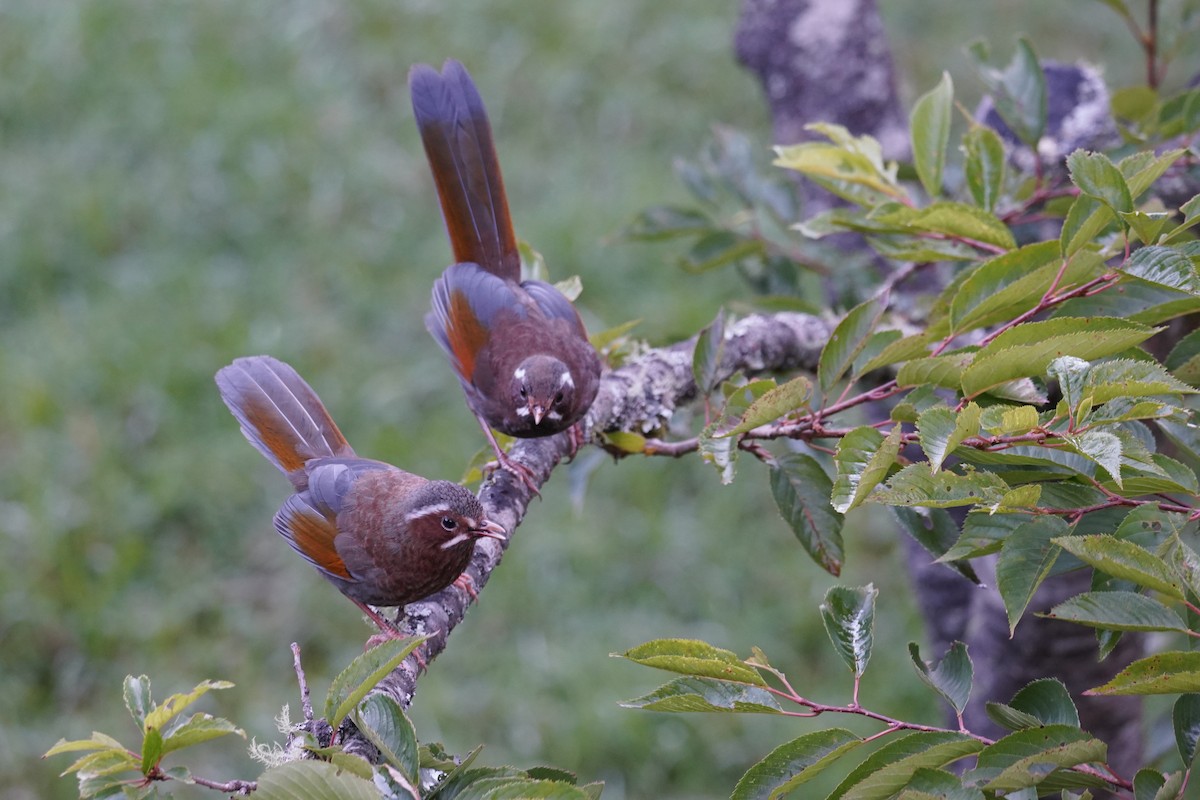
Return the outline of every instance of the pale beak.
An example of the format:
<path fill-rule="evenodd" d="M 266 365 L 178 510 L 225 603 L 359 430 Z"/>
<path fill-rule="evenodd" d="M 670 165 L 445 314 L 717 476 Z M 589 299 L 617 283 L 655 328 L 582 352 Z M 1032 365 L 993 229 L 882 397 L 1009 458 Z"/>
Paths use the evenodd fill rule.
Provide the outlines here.
<path fill-rule="evenodd" d="M 540 405 L 534 404 L 530 404 L 529 408 L 535 424 L 536 425 L 540 424 L 546 413 L 545 409 Z"/>
<path fill-rule="evenodd" d="M 480 527 L 472 529 L 473 533 L 480 537 L 492 538 L 501 541 L 507 540 L 505 529 L 496 523 L 489 520 L 484 520 Z"/>

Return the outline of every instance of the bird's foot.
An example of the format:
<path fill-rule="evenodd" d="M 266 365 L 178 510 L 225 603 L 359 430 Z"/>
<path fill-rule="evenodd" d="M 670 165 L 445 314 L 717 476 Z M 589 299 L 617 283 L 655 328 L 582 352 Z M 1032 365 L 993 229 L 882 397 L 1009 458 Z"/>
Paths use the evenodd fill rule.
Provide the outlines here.
<path fill-rule="evenodd" d="M 472 602 L 478 598 L 478 591 L 475 585 L 474 579 L 466 571 L 453 581 L 452 585 L 464 591 L 470 598 Z"/>

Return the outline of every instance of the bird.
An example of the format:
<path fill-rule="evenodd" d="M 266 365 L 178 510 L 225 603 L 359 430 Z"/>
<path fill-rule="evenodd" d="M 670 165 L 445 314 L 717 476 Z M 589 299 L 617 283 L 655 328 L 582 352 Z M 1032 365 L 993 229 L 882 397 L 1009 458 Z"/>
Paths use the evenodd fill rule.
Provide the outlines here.
<path fill-rule="evenodd" d="M 468 406 L 479 421 L 502 466 L 516 472 L 497 443 L 491 429 L 519 438 L 545 437 L 570 429 L 572 453 L 577 446 L 575 426 L 586 414 L 598 394 L 602 363 L 573 304 L 552 285 L 538 280 L 521 281 L 519 252 L 487 111 L 472 78 L 461 62 L 447 59 L 441 72 L 424 63 L 410 69 L 409 84 L 414 114 L 437 191 L 455 262 L 435 281 L 426 327 L 446 354 L 461 383 Z"/>
<path fill-rule="evenodd" d="M 295 492 L 285 500 L 273 519 L 276 531 L 326 579 L 376 623 L 385 638 L 403 638 L 395 627 L 370 606 L 403 606 L 434 594 L 463 576 L 479 538 L 506 539 L 505 529 L 487 518 L 479 499 L 463 486 L 445 480 L 429 480 L 386 463 L 357 456 L 314 391 L 291 366 L 268 355 L 237 358 L 214 376 L 221 398 L 238 421 L 247 440 L 290 480 Z M 473 585 L 464 586 L 474 596 Z"/>

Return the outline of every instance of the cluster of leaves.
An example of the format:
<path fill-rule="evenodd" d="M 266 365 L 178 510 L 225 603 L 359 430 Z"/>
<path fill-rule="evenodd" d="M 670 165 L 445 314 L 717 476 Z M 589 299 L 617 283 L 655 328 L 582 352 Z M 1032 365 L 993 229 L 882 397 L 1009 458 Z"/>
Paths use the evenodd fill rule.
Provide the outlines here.
<path fill-rule="evenodd" d="M 778 166 L 794 170 L 846 202 L 792 226 L 811 240 L 845 232 L 859 235 L 881 260 L 898 263 L 889 279 L 842 317 L 821 354 L 816 375 L 783 381 L 720 373 L 726 320 L 723 314 L 697 339 L 693 374 L 708 403 L 707 424 L 692 441 L 669 443 L 671 454 L 694 449 L 731 483 L 739 453 L 750 452 L 768 465 L 779 510 L 811 557 L 834 576 L 842 569 L 844 516 L 865 502 L 888 506 L 900 526 L 945 565 L 975 580 L 971 560 L 997 554 L 996 585 L 1014 630 L 1040 585 L 1052 576 L 1090 566 L 1093 588 L 1050 609 L 1047 616 L 1096 628 L 1101 658 L 1128 632 L 1169 632 L 1200 640 L 1200 560 L 1195 541 L 1200 509 L 1200 439 L 1195 398 L 1200 382 L 1200 330 L 1175 339 L 1162 359 L 1147 348 L 1167 324 L 1200 311 L 1200 195 L 1170 206 L 1163 176 L 1177 179 L 1197 162 L 1196 149 L 1151 139 L 1200 131 L 1200 96 L 1194 89 L 1162 100 L 1153 88 L 1144 115 L 1125 118 L 1126 142 L 1115 155 L 1077 150 L 1066 159 L 1066 171 L 1023 174 L 1012 167 L 1013 148 L 1035 149 L 1047 132 L 1046 79 L 1029 43 L 1022 40 L 1009 64 L 993 66 L 984 47 L 970 49 L 1011 139 L 971 119 L 958 147 L 962 161 L 948 168 L 955 101 L 949 75 L 915 103 L 910 122 L 913 182 L 884 157 L 879 142 L 830 123 L 809 126 L 822 140 L 776 148 Z M 1138 660 L 1092 694 L 1177 694 L 1176 724 L 1185 771 L 1171 775 L 1144 771 L 1131 781 L 1079 765 L 1103 763 L 1103 744 L 1081 731 L 1066 691 L 1039 683 L 991 715 L 1015 733 L 996 743 L 959 731 L 930 731 L 868 712 L 893 731 L 914 730 L 873 755 L 830 796 L 992 797 L 1027 789 L 1128 788 L 1139 798 L 1178 797 L 1194 755 L 1200 687 L 1200 653 L 1184 648 Z M 815 714 L 832 709 L 801 699 L 759 653 L 748 662 L 700 643 L 656 642 L 624 655 L 690 676 L 630 704 L 658 710 L 733 710 L 783 714 L 776 699 L 784 696 Z M 777 797 L 864 741 L 842 731 L 821 731 L 786 745 L 748 773 L 734 797 Z M 855 670 L 855 699 L 870 633 L 828 610 L 840 604 L 862 615 L 874 607 L 871 589 L 831 597 L 824 612 L 836 644 Z M 913 649 L 917 670 L 962 713 L 971 676 L 965 650 L 952 650 L 938 668 L 925 667 Z M 893 301 L 901 285 L 936 268 L 952 277 L 935 287 L 922 319 Z M 641 235 L 684 235 L 683 214 L 657 211 L 640 219 Z M 963 779 L 935 771 L 970 754 L 977 761 Z M 946 509 L 966 510 L 961 525 Z M 879 421 L 861 425 L 864 409 Z M 731 245 L 729 261 L 745 258 Z M 668 448 L 650 441 L 646 453 Z"/>
<path fill-rule="evenodd" d="M 263 800 L 362 800 L 384 798 L 395 800 L 490 800 L 506 797 L 535 797 L 559 800 L 598 800 L 603 787 L 599 782 L 578 787 L 575 774 L 554 768 L 473 767 L 482 745 L 460 759 L 451 755 L 438 743 L 420 744 L 408 715 L 389 694 L 370 691 L 424 641 L 423 637 L 387 641 L 362 653 L 331 682 L 323 707 L 325 725 L 314 725 L 310 713 L 305 723 L 289 731 L 289 748 L 255 748 L 263 761 L 274 762 L 256 781 L 217 782 L 193 776 L 186 767 L 161 768 L 164 755 L 230 733 L 245 734 L 228 721 L 202 713 L 170 722 L 210 689 L 231 688 L 231 683 L 206 680 L 189 693 L 173 695 L 160 705 L 152 703 L 148 678 L 126 678 L 125 703 L 143 731 L 141 748 L 127 748 L 111 736 L 96 731 L 89 740 L 59 741 L 45 756 L 89 750 L 62 774 L 78 774 L 80 798 L 141 798 L 151 796 L 162 782 L 172 780 L 227 792 L 250 793 Z M 344 725 L 358 730 L 378 751 L 377 764 L 347 752 L 336 740 Z M 333 741 L 322 743 L 314 731 L 322 729 L 333 731 Z"/>
<path fill-rule="evenodd" d="M 849 704 L 823 704 L 799 694 L 783 671 L 772 666 L 759 648 L 748 660 L 701 641 L 673 639 L 651 641 L 618 655 L 635 663 L 682 675 L 647 695 L 625 702 L 625 707 L 667 712 L 714 712 L 812 717 L 827 713 L 864 716 L 885 726 L 879 733 L 863 737 L 843 728 L 829 728 L 805 734 L 776 748 L 746 772 L 732 793 L 733 800 L 762 800 L 783 797 L 828 772 L 845 757 L 882 738 L 887 740 L 848 771 L 827 798 L 949 798 L 975 800 L 999 796 L 1036 797 L 1040 792 L 1061 791 L 1064 798 L 1090 797 L 1090 789 L 1131 789 L 1138 800 L 1162 800 L 1179 796 L 1187 775 L 1181 770 L 1166 775 L 1150 768 L 1140 771 L 1132 781 L 1123 781 L 1106 769 L 1107 745 L 1081 729 L 1078 711 L 1064 685 L 1055 679 L 1035 680 L 1017 692 L 1008 703 L 987 703 L 988 717 L 1010 733 L 995 741 L 972 733 L 962 725 L 962 714 L 971 693 L 973 672 L 966 646 L 956 641 L 936 664 L 924 661 L 915 642 L 908 646 L 917 677 L 951 707 L 960 722 L 956 730 L 902 722 L 865 709 L 858 703 L 858 686 L 871 656 L 877 589 L 868 587 L 833 587 L 819 609 L 834 648 L 853 675 L 854 692 Z M 1200 695 L 1184 695 L 1174 706 L 1176 744 L 1185 764 L 1191 763 L 1200 733 Z M 972 767 L 954 773 L 954 764 L 973 757 Z"/>

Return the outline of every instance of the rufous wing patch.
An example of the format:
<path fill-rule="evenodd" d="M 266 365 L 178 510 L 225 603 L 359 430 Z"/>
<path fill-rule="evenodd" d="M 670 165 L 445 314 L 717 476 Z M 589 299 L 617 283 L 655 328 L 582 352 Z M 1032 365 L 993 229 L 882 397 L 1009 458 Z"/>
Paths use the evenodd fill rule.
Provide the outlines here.
<path fill-rule="evenodd" d="M 274 520 L 277 531 L 287 539 L 290 545 L 316 568 L 331 575 L 350 580 L 354 579 L 337 551 L 334 543 L 338 532 L 334 522 L 311 506 L 299 495 L 292 495 L 277 512 Z"/>
<path fill-rule="evenodd" d="M 473 380 L 477 354 L 487 343 L 490 333 L 477 316 L 465 291 L 457 288 L 451 290 L 447 337 L 461 376 L 468 381 Z"/>

